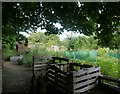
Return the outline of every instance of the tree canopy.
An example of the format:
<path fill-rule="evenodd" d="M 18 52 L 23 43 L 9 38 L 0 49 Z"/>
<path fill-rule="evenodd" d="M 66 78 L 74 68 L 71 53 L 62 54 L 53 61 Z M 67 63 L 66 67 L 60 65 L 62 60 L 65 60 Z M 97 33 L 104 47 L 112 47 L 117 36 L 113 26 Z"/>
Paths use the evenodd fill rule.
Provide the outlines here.
<path fill-rule="evenodd" d="M 30 33 L 32 34 L 28 37 L 28 41 L 33 44 L 37 43 L 50 44 L 47 46 L 55 45 L 59 45 L 60 47 L 60 40 L 58 36 L 54 34 L 49 35 L 49 37 L 47 34 L 47 37 L 44 33 L 40 32 L 36 32 L 38 33 Z"/>
<path fill-rule="evenodd" d="M 81 3 L 75 2 L 49 2 L 18 2 L 20 3 L 14 2 L 10 3 L 6 2 L 2 4 L 2 12 L 3 21 L 2 19 L 3 38 L 5 38 L 8 36 L 14 36 L 18 35 L 20 31 L 28 32 L 29 30 L 34 31 L 39 27 L 41 27 L 41 29 L 45 29 L 47 30 L 46 34 L 59 34 L 65 30 L 69 31 L 78 32 L 82 33 L 89 36 L 95 34 L 97 39 L 99 39 L 99 41 L 98 41 L 101 46 L 107 47 L 111 47 L 111 43 L 112 45 L 116 45 L 116 42 L 114 38 L 114 34 L 115 34 L 119 35 L 120 21 L 120 3 L 118 2 L 114 3 L 110 2 L 79 2 Z M 59 28 L 55 27 L 54 23 L 60 23 L 62 26 L 62 28 L 58 29 Z"/>
<path fill-rule="evenodd" d="M 48 48 L 50 48 L 52 46 L 64 47 L 66 50 L 71 51 L 85 50 L 85 49 L 89 50 L 87 49 L 91 50 L 94 49 L 98 49 L 99 47 L 97 44 L 97 40 L 94 39 L 94 36 L 88 36 L 90 37 L 84 36 L 78 36 L 76 37 L 72 35 L 73 34 L 67 35 L 67 37 L 62 41 L 60 41 L 59 36 L 54 34 L 51 34 L 46 36 L 44 33 L 40 32 L 35 32 L 37 33 L 31 33 L 31 34 L 28 38 L 29 44 L 32 45 L 38 45 L 41 50 L 41 47 L 45 49 Z"/>

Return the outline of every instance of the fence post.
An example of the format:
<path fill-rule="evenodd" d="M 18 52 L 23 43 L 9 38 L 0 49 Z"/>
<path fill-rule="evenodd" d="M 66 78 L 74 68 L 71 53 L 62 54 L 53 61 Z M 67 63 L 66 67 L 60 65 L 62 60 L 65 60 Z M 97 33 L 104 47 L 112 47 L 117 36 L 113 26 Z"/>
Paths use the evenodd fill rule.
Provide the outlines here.
<path fill-rule="evenodd" d="M 67 92 L 65 93 L 69 94 L 73 94 L 73 72 L 69 72 L 65 75 L 67 75 L 67 80 L 66 78 L 67 84 L 66 89 L 67 87 Z"/>
<path fill-rule="evenodd" d="M 57 93 L 57 92 L 58 88 L 57 90 L 58 84 L 58 74 L 59 70 L 55 67 L 55 93 Z"/>
<path fill-rule="evenodd" d="M 36 77 L 34 73 L 33 73 L 31 81 L 31 90 L 32 94 L 36 94 Z"/>
<path fill-rule="evenodd" d="M 73 63 L 69 63 L 69 71 L 73 71 L 74 69 Z"/>
<path fill-rule="evenodd" d="M 36 76 L 34 72 L 34 63 L 35 57 L 33 55 L 33 62 L 32 67 L 32 71 L 33 75 L 32 73 L 31 85 L 31 89 L 33 94 L 36 94 Z"/>
<path fill-rule="evenodd" d="M 89 88 L 90 84 L 89 82 L 90 78 L 87 78 L 88 84 L 89 85 L 85 86 Z M 89 71 L 86 67 L 85 70 L 88 76 L 89 76 Z M 89 93 L 89 90 L 86 92 Z"/>
<path fill-rule="evenodd" d="M 118 82 L 118 87 L 120 87 L 120 78 Z"/>

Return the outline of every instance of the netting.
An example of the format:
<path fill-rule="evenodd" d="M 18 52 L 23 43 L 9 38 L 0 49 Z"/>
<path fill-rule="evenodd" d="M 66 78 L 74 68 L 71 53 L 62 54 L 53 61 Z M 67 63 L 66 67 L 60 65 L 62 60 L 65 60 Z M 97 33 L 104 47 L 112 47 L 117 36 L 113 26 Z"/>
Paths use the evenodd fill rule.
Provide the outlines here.
<path fill-rule="evenodd" d="M 113 54 L 109 53 L 109 57 L 110 56 L 117 58 L 120 58 L 120 54 Z"/>
<path fill-rule="evenodd" d="M 91 51 L 80 51 L 73 53 L 75 52 L 62 51 L 64 52 L 58 52 L 58 53 L 63 55 L 61 56 L 68 57 L 70 59 L 76 59 L 83 60 L 87 60 L 95 62 L 97 62 L 97 52 Z"/>

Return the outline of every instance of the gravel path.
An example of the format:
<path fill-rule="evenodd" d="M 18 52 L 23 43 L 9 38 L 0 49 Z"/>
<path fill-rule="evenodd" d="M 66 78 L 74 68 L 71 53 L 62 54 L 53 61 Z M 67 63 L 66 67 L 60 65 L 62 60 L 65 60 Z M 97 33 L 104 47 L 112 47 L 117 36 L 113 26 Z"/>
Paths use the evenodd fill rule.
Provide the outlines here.
<path fill-rule="evenodd" d="M 21 94 L 25 93 L 26 94 L 30 94 L 30 90 L 31 82 L 32 72 L 27 70 L 23 65 L 15 65 L 10 63 L 12 62 L 5 61 L 4 64 L 2 79 L 3 83 L 2 90 L 3 88 L 3 94 L 10 94 L 8 93 L 13 94 L 13 93 L 16 94 Z"/>

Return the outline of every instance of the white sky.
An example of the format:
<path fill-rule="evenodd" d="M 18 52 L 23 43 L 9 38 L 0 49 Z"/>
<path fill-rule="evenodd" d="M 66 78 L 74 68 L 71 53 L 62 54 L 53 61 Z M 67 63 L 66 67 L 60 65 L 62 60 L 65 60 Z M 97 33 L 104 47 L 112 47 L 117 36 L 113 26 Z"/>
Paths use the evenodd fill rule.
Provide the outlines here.
<path fill-rule="evenodd" d="M 65 38 L 67 38 L 67 36 L 71 36 L 72 33 L 72 36 L 76 37 L 80 35 L 83 36 L 83 34 L 76 33 L 70 32 L 72 31 L 67 32 L 67 30 L 63 30 L 65 31 L 60 35 L 58 35 L 61 41 Z M 22 34 L 27 37 L 29 37 L 31 35 L 24 32 L 20 32 L 20 34 Z M 55 27 L 59 27 L 57 28 L 59 29 L 63 27 L 58 23 L 56 23 L 55 25 L 54 23 Z M 40 27 L 39 29 L 38 27 L 37 32 L 43 32 L 43 33 L 47 31 L 44 29 L 42 31 Z"/>

